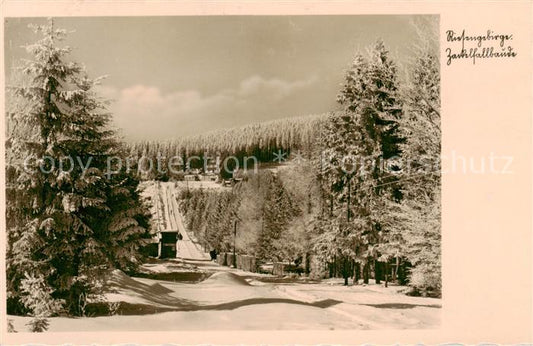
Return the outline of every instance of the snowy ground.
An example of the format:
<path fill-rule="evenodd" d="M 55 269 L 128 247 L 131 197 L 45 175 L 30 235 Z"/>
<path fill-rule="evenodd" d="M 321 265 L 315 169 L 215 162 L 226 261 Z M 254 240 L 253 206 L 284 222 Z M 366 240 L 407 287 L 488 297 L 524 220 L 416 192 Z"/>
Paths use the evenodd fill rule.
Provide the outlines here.
<path fill-rule="evenodd" d="M 379 285 L 342 286 L 342 280 L 325 280 L 319 283 L 294 282 L 294 280 L 271 280 L 272 276 L 250 273 L 218 265 L 208 261 L 173 260 L 169 261 L 155 261 L 144 266 L 144 272 L 156 275 L 167 274 L 176 275 L 166 280 L 157 280 L 153 278 L 132 278 L 116 270 L 109 281 L 109 289 L 106 295 L 109 301 L 128 303 L 128 309 L 122 315 L 78 318 L 55 317 L 50 319 L 50 331 L 185 330 L 234 330 L 238 329 L 257 330 L 280 329 L 407 329 L 437 328 L 440 322 L 441 299 L 409 297 L 397 292 L 402 288 L 397 286 L 386 288 Z M 14 321 L 16 331 L 26 331 L 27 317 L 8 316 Z M 203 274 L 190 280 L 189 273 Z"/>

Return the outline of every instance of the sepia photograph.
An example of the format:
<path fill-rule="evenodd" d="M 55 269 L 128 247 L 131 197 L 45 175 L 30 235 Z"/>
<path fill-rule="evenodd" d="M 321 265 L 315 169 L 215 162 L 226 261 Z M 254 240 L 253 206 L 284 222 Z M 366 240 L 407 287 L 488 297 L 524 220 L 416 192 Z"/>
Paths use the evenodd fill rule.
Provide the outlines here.
<path fill-rule="evenodd" d="M 441 144 L 439 15 L 303 15 L 227 16 L 61 17 L 10 17 L 4 19 L 5 113 L 6 306 L 8 332 L 263 330 L 374 330 L 433 329 L 441 327 L 442 291 L 441 266 Z"/>

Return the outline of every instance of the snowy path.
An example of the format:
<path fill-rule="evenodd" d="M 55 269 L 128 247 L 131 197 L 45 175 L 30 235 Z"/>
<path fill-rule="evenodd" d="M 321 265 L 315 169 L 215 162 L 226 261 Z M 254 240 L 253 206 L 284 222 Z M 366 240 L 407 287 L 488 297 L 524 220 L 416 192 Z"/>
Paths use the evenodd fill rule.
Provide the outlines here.
<path fill-rule="evenodd" d="M 165 205 L 165 215 L 167 219 L 167 225 L 174 230 L 178 230 L 183 237 L 183 239 L 177 242 L 177 257 L 196 260 L 209 260 L 209 255 L 201 251 L 195 243 L 191 239 L 184 226 L 182 217 L 178 205 L 175 194 L 174 185 L 173 183 L 161 183 L 161 188 L 160 192 Z"/>
<path fill-rule="evenodd" d="M 410 329 L 439 328 L 441 299 L 410 297 L 398 293 L 395 287 L 384 288 L 380 285 L 343 287 L 341 278 L 318 283 L 273 283 L 261 280 L 267 276 L 216 265 L 210 261 L 172 260 L 148 264 L 145 268 L 152 268 L 154 273 L 160 273 L 164 270 L 185 275 L 194 271 L 207 274 L 205 278 L 193 283 L 181 281 L 177 278 L 167 280 L 131 277 L 117 270 L 107 283 L 111 288 L 105 296 L 111 302 L 123 302 L 124 311 L 117 315 L 85 318 L 52 317 L 50 321 L 50 332 L 73 331 L 152 331 L 165 330 L 169 331 L 184 330 L 320 330 L 347 329 L 370 330 Z M 27 331 L 29 317 L 10 316 L 17 331 Z"/>
<path fill-rule="evenodd" d="M 272 276 L 221 266 L 211 261 L 173 259 L 169 260 L 156 260 L 143 265 L 143 273 L 152 273 L 153 277 L 131 277 L 117 270 L 108 278 L 105 296 L 109 302 L 120 302 L 121 311 L 117 315 L 79 318 L 55 317 L 50 318 L 50 332 L 77 331 L 144 331 L 279 330 L 355 330 L 428 329 L 438 328 L 440 324 L 441 300 L 432 298 L 411 297 L 398 293 L 403 288 L 395 285 L 388 288 L 376 284 L 351 286 L 343 286 L 343 279 L 329 279 L 318 282 L 271 282 Z M 30 317 L 8 316 L 17 331 L 27 332 Z M 164 198 L 173 195 L 170 190 L 165 193 Z M 179 216 L 171 211 L 175 206 L 168 209 L 171 215 Z"/>

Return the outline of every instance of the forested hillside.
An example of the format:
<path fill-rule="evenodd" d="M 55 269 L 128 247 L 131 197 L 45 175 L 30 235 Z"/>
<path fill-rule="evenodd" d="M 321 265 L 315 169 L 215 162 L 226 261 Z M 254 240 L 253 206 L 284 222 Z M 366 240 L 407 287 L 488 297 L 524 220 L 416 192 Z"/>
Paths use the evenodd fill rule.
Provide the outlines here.
<path fill-rule="evenodd" d="M 218 157 L 219 161 L 218 169 L 227 157 L 231 156 L 237 159 L 241 168 L 244 164 L 245 157 L 255 157 L 259 163 L 270 163 L 276 158 L 275 154 L 280 150 L 288 155 L 293 151 L 297 151 L 302 155 L 309 157 L 313 151 L 317 149 L 316 137 L 319 133 L 328 115 L 315 115 L 285 118 L 266 122 L 258 123 L 236 128 L 221 129 L 203 134 L 166 141 L 148 141 L 129 143 L 130 156 L 138 158 L 145 157 L 147 161 L 157 162 L 158 155 L 163 166 L 168 166 L 168 160 L 173 157 L 178 156 L 183 159 L 182 170 L 200 168 L 204 168 L 204 158 L 210 163 L 215 164 Z M 156 172 L 155 168 L 143 176 L 146 179 L 158 179 L 179 178 L 178 174 Z M 198 157 L 198 159 L 191 160 L 189 167 L 186 167 L 187 158 Z M 231 168 L 235 167 L 234 161 L 229 161 L 227 165 Z M 228 172 L 221 171 L 222 175 L 229 176 Z M 253 161 L 247 161 L 252 169 Z"/>

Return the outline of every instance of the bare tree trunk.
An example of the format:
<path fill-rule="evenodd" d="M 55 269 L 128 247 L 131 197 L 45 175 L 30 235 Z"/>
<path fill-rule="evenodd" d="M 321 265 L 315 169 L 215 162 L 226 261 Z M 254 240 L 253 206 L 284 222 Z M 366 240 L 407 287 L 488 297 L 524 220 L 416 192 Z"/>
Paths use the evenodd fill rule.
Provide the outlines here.
<path fill-rule="evenodd" d="M 376 284 L 380 284 L 381 282 L 381 262 L 377 261 L 379 260 L 374 259 L 374 266 L 375 282 Z"/>
<path fill-rule="evenodd" d="M 360 279 L 360 264 L 356 262 L 354 264 L 354 275 L 353 284 L 356 285 L 358 284 L 358 280 Z"/>
<path fill-rule="evenodd" d="M 343 267 L 342 272 L 344 279 L 344 285 L 347 286 L 348 286 L 348 282 L 349 272 L 347 267 L 347 263 L 348 261 L 345 256 L 343 259 Z"/>
<path fill-rule="evenodd" d="M 389 268 L 389 265 L 387 260 L 385 263 L 385 287 L 388 287 Z"/>
<path fill-rule="evenodd" d="M 368 284 L 369 282 L 370 262 L 367 260 L 364 265 L 363 268 L 363 282 L 364 284 Z"/>
<path fill-rule="evenodd" d="M 395 260 L 395 266 L 392 275 L 392 280 L 396 282 L 398 270 L 400 264 L 400 260 L 399 257 L 396 257 Z"/>

